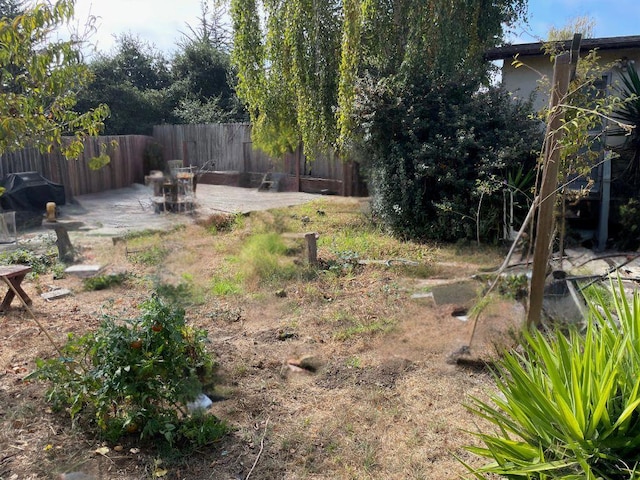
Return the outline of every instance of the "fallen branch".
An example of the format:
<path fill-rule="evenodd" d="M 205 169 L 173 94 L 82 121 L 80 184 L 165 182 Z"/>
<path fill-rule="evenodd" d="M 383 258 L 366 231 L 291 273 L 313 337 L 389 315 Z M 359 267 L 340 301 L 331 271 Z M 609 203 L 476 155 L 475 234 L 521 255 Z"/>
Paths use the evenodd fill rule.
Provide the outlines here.
<path fill-rule="evenodd" d="M 482 300 L 488 297 L 498 283 L 500 276 L 507 267 L 518 243 L 532 219 L 538 203 L 538 197 L 536 197 L 532 203 L 531 207 L 505 259 L 500 267 L 495 272 L 488 272 L 491 274 L 495 274 L 495 277 L 489 288 L 478 304 L 482 304 Z M 476 309 L 473 316 L 473 325 L 471 334 L 467 346 L 467 350 L 471 347 L 476 331 L 478 321 L 484 307 Z"/>

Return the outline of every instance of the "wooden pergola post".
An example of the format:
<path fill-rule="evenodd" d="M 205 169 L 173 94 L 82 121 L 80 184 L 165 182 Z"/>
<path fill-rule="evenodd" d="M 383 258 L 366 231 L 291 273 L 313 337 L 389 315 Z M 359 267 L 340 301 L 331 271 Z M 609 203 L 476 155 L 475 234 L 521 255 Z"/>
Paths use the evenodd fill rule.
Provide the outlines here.
<path fill-rule="evenodd" d="M 533 269 L 530 290 L 527 323 L 528 328 L 540 325 L 544 291 L 544 285 L 549 257 L 554 221 L 554 211 L 558 179 L 560 156 L 559 141 L 563 135 L 562 124 L 564 117 L 564 109 L 558 106 L 567 94 L 571 75 L 571 55 L 567 52 L 557 56 L 554 64 L 552 88 L 550 102 L 550 114 L 545 137 L 545 150 L 544 155 L 542 184 L 539 196 L 540 200 L 537 221 L 533 261 Z"/>

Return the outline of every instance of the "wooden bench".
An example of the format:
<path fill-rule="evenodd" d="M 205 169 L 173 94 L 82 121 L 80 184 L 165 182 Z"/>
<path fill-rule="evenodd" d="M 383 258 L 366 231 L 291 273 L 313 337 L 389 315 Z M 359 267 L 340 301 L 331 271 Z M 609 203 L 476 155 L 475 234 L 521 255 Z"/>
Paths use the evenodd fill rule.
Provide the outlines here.
<path fill-rule="evenodd" d="M 23 265 L 11 265 L 7 266 L 0 266 L 0 278 L 6 283 L 9 288 L 0 306 L 0 311 L 4 311 L 8 309 L 12 301 L 16 295 L 16 292 L 20 297 L 22 302 L 27 305 L 32 304 L 32 300 L 22 288 L 21 284 L 27 273 L 29 273 L 32 269 L 31 267 Z"/>

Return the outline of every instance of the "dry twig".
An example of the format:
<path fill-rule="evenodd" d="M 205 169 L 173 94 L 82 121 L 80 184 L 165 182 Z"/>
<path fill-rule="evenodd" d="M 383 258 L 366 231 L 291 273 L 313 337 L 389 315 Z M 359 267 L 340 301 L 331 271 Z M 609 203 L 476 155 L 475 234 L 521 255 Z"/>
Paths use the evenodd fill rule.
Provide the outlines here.
<path fill-rule="evenodd" d="M 260 445 L 260 449 L 256 458 L 250 470 L 244 480 L 248 480 L 255 468 L 263 452 L 264 448 L 264 442 L 270 417 L 267 417 L 265 424 L 264 431 L 261 440 Z"/>

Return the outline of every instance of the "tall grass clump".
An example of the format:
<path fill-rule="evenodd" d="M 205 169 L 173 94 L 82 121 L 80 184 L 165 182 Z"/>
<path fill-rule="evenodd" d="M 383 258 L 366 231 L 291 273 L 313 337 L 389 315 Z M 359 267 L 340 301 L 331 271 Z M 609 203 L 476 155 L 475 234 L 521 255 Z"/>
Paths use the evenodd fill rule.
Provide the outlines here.
<path fill-rule="evenodd" d="M 296 273 L 295 265 L 290 260 L 286 258 L 287 248 L 283 240 L 279 234 L 275 233 L 263 233 L 249 237 L 244 244 L 240 253 L 239 258 L 245 280 L 250 281 L 263 281 L 270 282 L 290 279 L 294 277 Z"/>
<path fill-rule="evenodd" d="M 492 461 L 483 467 L 471 470 L 477 479 L 493 478 L 497 475 L 511 479 L 615 480 L 640 478 L 640 304 L 640 295 L 636 292 L 631 300 L 627 299 L 622 284 L 619 280 L 614 297 L 614 309 L 607 309 L 606 302 L 592 301 L 586 332 L 572 330 L 567 333 L 558 332 L 550 336 L 538 331 L 525 333 L 522 351 L 505 354 L 495 370 L 497 393 L 491 394 L 489 402 L 475 398 L 469 409 L 496 427 L 493 432 L 476 433 L 485 446 L 466 447 L 471 452 Z"/>

